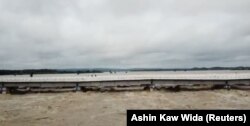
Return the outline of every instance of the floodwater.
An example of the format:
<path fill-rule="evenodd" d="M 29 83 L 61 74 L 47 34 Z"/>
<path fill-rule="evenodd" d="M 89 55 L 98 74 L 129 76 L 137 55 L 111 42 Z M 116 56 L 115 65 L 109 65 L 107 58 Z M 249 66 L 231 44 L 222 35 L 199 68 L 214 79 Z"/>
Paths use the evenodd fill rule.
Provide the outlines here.
<path fill-rule="evenodd" d="M 91 81 L 112 80 L 121 80 L 142 79 L 199 79 L 250 79 L 250 71 L 248 70 L 241 70 L 243 71 L 237 70 L 217 70 L 219 71 L 214 70 L 210 70 L 208 71 L 153 71 L 147 72 L 149 71 L 129 72 L 121 72 L 111 73 L 107 72 L 103 73 L 83 73 L 78 75 L 76 74 L 34 74 L 32 78 L 28 75 L 16 75 L 18 76 L 10 75 L 6 75 L 0 76 L 0 82 L 26 82 L 32 81 L 36 82 L 43 81 Z"/>
<path fill-rule="evenodd" d="M 179 92 L 157 91 L 141 91 L 119 92 L 106 92 L 102 93 L 98 92 L 78 92 L 74 93 L 70 92 L 66 93 L 40 93 L 20 95 L 0 95 L 0 126 L 67 126 L 71 125 L 76 126 L 126 126 L 126 110 L 129 109 L 250 109 L 250 91 L 234 90 L 209 90 L 207 91 L 183 91 Z"/>

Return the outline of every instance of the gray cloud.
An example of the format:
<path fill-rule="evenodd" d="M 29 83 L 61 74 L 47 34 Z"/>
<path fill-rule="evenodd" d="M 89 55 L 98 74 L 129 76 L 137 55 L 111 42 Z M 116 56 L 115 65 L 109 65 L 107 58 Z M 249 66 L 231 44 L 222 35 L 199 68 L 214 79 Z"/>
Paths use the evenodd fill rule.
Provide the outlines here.
<path fill-rule="evenodd" d="M 46 68 L 110 67 L 162 67 L 166 68 L 179 67 L 212 66 L 249 66 L 250 60 L 250 15 L 250 4 L 249 0 L 180 0 L 119 0 L 74 0 L 71 1 L 61 0 L 0 0 L 0 69 Z"/>

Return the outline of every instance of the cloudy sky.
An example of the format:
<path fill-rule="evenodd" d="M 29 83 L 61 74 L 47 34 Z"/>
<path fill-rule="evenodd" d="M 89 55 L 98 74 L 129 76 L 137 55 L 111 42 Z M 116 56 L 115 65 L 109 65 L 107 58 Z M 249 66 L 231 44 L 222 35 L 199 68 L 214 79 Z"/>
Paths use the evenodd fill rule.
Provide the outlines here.
<path fill-rule="evenodd" d="M 137 67 L 142 68 L 166 68 L 226 66 L 250 66 L 250 0 L 0 0 L 0 69 L 55 68 L 94 68 L 98 67 L 121 68 L 133 68 Z"/>

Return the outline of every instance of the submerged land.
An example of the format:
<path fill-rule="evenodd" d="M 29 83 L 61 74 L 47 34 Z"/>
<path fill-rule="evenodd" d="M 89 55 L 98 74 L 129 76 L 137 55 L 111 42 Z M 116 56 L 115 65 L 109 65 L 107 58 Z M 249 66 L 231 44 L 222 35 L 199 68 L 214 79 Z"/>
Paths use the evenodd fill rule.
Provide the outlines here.
<path fill-rule="evenodd" d="M 11 94 L 0 95 L 0 126 L 20 126 L 22 125 L 31 126 L 65 126 L 69 125 L 80 126 L 108 126 L 112 125 L 119 126 L 126 126 L 126 110 L 129 109 L 250 109 L 250 94 L 249 90 L 217 90 L 195 91 L 181 91 L 177 92 L 161 90 L 159 91 L 133 91 L 111 92 L 94 92 L 96 91 L 81 92 L 48 93 L 30 93 L 22 95 L 9 95 Z"/>
<path fill-rule="evenodd" d="M 55 84 L 54 82 L 82 82 L 82 86 L 86 86 L 87 82 L 107 81 L 104 83 L 90 83 L 95 86 L 102 86 L 110 84 L 112 79 L 123 83 L 114 83 L 113 87 L 117 84 L 128 84 L 126 80 L 137 79 L 151 79 L 149 82 L 156 86 L 162 83 L 156 81 L 153 83 L 152 79 L 177 79 L 176 85 L 182 79 L 190 79 L 197 80 L 201 84 L 198 86 L 205 87 L 197 90 L 175 90 L 169 90 L 166 88 L 150 88 L 153 90 L 111 90 L 100 92 L 102 91 L 90 90 L 79 90 L 55 91 L 49 92 L 50 88 L 35 88 L 24 93 L 16 94 L 0 94 L 0 126 L 72 126 L 126 126 L 126 110 L 131 109 L 250 109 L 250 93 L 249 86 L 250 72 L 249 70 L 239 71 L 233 71 L 229 70 L 223 71 L 211 71 L 150 71 L 118 72 L 114 73 L 109 72 L 99 73 L 73 74 L 35 74 L 31 76 L 27 74 L 23 75 L 0 75 L 0 81 L 3 87 L 9 84 L 17 84 L 21 86 L 25 84 L 34 83 L 39 83 L 44 84 L 46 81 L 48 86 Z M 236 90 L 236 88 L 207 88 L 204 80 L 211 80 L 213 83 L 208 85 L 215 84 L 216 80 L 222 81 L 226 79 L 231 80 L 227 82 L 232 85 L 241 84 L 238 86 L 246 86 L 249 88 L 240 88 L 243 90 Z M 168 86 L 171 82 L 167 81 L 161 84 L 163 86 Z M 191 84 L 191 89 L 198 87 Z M 237 80 L 233 83 L 229 83 L 233 80 Z M 138 85 L 145 81 L 139 81 Z M 188 81 L 182 84 L 185 86 Z M 137 83 L 135 82 L 137 81 L 129 83 L 130 84 Z M 46 89 L 46 91 L 41 91 L 42 89 Z"/>

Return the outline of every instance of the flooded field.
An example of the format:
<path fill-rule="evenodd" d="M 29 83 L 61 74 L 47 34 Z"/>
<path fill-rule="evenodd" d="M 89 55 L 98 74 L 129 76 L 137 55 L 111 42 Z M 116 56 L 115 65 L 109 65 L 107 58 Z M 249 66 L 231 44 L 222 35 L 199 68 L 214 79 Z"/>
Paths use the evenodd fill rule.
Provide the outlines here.
<path fill-rule="evenodd" d="M 72 93 L 74 92 L 62 93 L 40 93 L 20 95 L 0 95 L 0 126 L 19 126 L 23 125 L 28 126 L 32 125 L 33 126 L 69 126 L 67 125 L 80 126 L 84 125 L 87 126 L 126 126 L 126 110 L 129 109 L 250 109 L 250 91 L 232 90 L 210 90 L 208 91 L 183 91 L 179 92 L 157 91 L 151 91 L 153 92 L 145 91 L 119 92 L 103 92 L 105 93 L 97 92 L 80 92 Z"/>
<path fill-rule="evenodd" d="M 250 77 L 250 71 L 248 70 L 244 70 L 242 71 L 238 70 L 232 71 L 234 70 L 217 70 L 219 71 L 213 70 L 211 70 L 206 71 L 153 71 L 149 72 L 145 71 L 135 72 L 125 72 L 127 71 L 111 73 L 107 72 L 101 73 L 93 73 L 89 74 L 89 73 L 84 74 L 84 73 L 77 75 L 79 74 L 34 74 L 32 78 L 30 75 L 6 75 L 0 76 L 0 82 L 39 82 L 43 81 L 44 82 L 49 81 L 47 82 L 54 81 L 52 82 L 63 81 L 67 82 L 74 81 L 93 81 L 114 80 L 121 80 L 142 79 L 199 79 L 209 79 L 213 80 L 228 79 L 249 79 Z"/>

